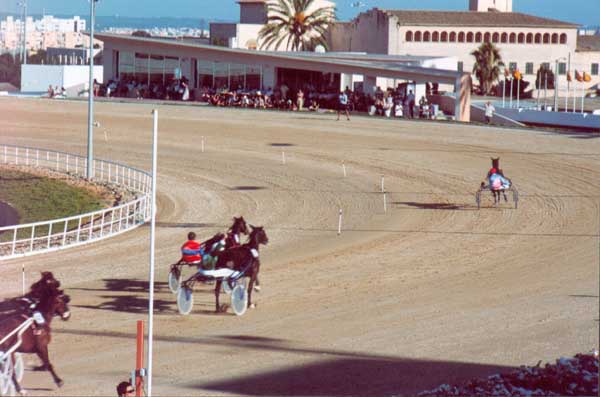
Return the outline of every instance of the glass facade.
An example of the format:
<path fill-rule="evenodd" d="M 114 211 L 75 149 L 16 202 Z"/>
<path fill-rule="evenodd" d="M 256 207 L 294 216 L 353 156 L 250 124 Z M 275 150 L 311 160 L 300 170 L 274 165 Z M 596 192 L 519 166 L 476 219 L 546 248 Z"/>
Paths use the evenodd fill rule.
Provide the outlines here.
<path fill-rule="evenodd" d="M 182 64 L 180 58 L 153 54 L 126 52 L 128 51 L 119 51 L 117 57 L 117 64 L 118 78 L 125 82 L 134 79 L 139 83 L 146 84 L 169 84 L 173 78 L 182 78 Z M 191 64 L 196 66 L 197 88 L 208 88 L 220 90 L 224 89 L 233 90 L 241 89 L 249 91 L 261 89 L 263 80 L 263 66 L 207 61 L 199 59 Z M 184 76 L 189 78 L 194 83 L 193 76 Z"/>
<path fill-rule="evenodd" d="M 263 75 L 262 66 L 258 65 L 250 65 L 230 63 L 203 61 L 199 59 L 198 64 L 198 88 L 210 88 L 218 90 L 226 89 L 231 90 L 241 89 L 246 91 L 257 90 L 261 90 Z"/>
<path fill-rule="evenodd" d="M 134 79 L 139 83 L 148 84 L 148 83 L 163 84 L 168 84 L 177 71 L 181 75 L 181 63 L 179 58 L 175 57 L 166 57 L 159 55 L 140 53 L 135 53 L 124 51 L 120 51 L 118 55 L 118 78 L 123 81 L 128 81 Z"/>

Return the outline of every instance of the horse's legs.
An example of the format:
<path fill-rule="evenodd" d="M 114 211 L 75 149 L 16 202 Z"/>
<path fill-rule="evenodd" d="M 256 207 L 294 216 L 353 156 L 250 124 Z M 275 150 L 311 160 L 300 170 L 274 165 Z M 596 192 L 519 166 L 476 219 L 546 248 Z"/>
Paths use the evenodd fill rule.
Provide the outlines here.
<path fill-rule="evenodd" d="M 257 281 L 257 276 L 255 272 L 254 271 L 251 277 L 248 285 L 248 298 L 247 307 L 250 308 L 254 307 L 252 303 L 251 304 L 251 299 L 253 288 L 253 287 Z"/>
<path fill-rule="evenodd" d="M 43 367 L 51 373 L 53 379 L 57 386 L 61 387 L 65 383 L 58 376 L 55 371 L 52 364 L 50 363 L 48 349 L 48 343 L 40 343 L 39 338 L 36 344 L 36 352 L 39 357 L 43 363 Z"/>
<path fill-rule="evenodd" d="M 216 305 L 215 312 L 217 313 L 221 312 L 221 310 L 219 302 L 219 297 L 222 284 L 223 280 L 221 279 L 217 279 L 215 285 L 215 295 Z"/>
<path fill-rule="evenodd" d="M 12 380 L 15 387 L 17 393 L 22 394 L 26 391 L 22 389 L 20 384 L 17 379 L 15 368 L 16 361 L 15 358 L 15 353 L 13 352 L 11 356 L 13 369 L 12 376 Z"/>

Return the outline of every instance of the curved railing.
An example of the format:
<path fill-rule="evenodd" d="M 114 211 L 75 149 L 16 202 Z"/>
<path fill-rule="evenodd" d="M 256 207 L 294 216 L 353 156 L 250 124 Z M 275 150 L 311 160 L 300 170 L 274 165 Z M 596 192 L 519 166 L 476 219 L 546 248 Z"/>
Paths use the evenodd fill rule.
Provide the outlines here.
<path fill-rule="evenodd" d="M 137 198 L 114 207 L 65 218 L 27 224 L 0 227 L 0 260 L 38 254 L 86 244 L 120 234 L 138 227 L 150 219 L 151 183 L 152 178 L 149 173 L 111 161 L 93 159 L 94 181 L 112 184 L 130 190 Z M 87 168 L 87 157 L 57 151 L 9 145 L 0 145 L 0 164 L 19 165 L 42 168 L 83 178 Z"/>

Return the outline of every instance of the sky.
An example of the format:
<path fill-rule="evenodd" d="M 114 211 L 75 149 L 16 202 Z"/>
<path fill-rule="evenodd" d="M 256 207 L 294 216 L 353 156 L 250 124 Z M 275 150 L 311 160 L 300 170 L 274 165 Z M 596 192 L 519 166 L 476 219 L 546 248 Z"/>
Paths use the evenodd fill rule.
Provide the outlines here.
<path fill-rule="evenodd" d="M 239 8 L 234 0 L 100 0 L 97 4 L 97 15 L 110 16 L 118 15 L 123 16 L 150 17 L 194 17 L 235 21 L 239 20 Z M 586 25 L 600 25 L 600 0 L 513 0 L 513 10 L 519 12 Z M 375 7 L 386 9 L 466 10 L 468 9 L 468 0 L 361 0 L 367 5 L 362 7 L 351 7 L 358 0 L 337 0 L 338 19 L 345 20 L 350 20 L 360 12 Z M 89 14 L 89 0 L 27 0 L 29 14 L 74 15 L 85 16 Z M 17 3 L 22 0 L 0 0 L 0 12 L 9 13 L 19 13 Z"/>

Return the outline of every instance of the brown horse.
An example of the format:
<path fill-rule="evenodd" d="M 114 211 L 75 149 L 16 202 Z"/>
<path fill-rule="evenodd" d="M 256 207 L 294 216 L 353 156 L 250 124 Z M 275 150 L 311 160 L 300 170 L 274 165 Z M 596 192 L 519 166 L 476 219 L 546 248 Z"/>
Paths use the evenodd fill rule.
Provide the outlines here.
<path fill-rule="evenodd" d="M 218 260 L 215 266 L 216 269 L 225 268 L 229 268 L 237 271 L 243 273 L 244 277 L 250 277 L 250 281 L 248 287 L 248 308 L 254 307 L 251 302 L 251 296 L 254 284 L 256 282 L 260 268 L 260 262 L 258 254 L 259 248 L 261 244 L 266 245 L 269 241 L 263 227 L 255 227 L 250 225 L 252 230 L 249 237 L 249 241 L 241 246 L 232 248 L 225 251 L 219 255 Z M 224 310 L 219 303 L 219 297 L 223 280 L 218 278 L 215 286 L 216 312 L 220 312 Z"/>
<path fill-rule="evenodd" d="M 64 383 L 57 375 L 49 359 L 48 346 L 51 340 L 51 323 L 54 316 L 60 316 L 63 321 L 69 320 L 70 314 L 68 305 L 70 297 L 56 287 L 61 284 L 51 276 L 43 275 L 41 280 L 32 286 L 29 302 L 32 302 L 30 307 L 20 312 L 10 314 L 0 321 L 0 340 L 27 322 L 30 324 L 21 335 L 20 344 L 15 352 L 24 353 L 36 353 L 42 361 L 40 369 L 50 371 L 54 381 L 60 388 Z M 16 333 L 4 342 L 3 349 L 8 349 L 20 341 Z M 21 392 L 21 387 L 15 373 L 12 378 L 17 392 Z M 14 352 L 11 358 L 13 363 L 15 362 Z M 35 321 L 30 321 L 31 317 Z"/>

